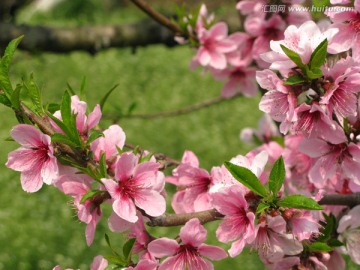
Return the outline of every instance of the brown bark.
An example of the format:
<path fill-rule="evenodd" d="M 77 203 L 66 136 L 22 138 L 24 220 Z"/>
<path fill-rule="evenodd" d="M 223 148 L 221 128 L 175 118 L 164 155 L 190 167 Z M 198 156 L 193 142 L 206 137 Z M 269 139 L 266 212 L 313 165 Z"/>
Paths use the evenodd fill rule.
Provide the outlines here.
<path fill-rule="evenodd" d="M 224 216 L 218 212 L 214 209 L 210 210 L 204 211 L 185 214 L 165 214 L 161 216 L 157 217 L 152 217 L 148 223 L 146 223 L 150 226 L 165 227 L 184 225 L 188 221 L 193 218 L 198 218 L 202 224 L 220 219 Z M 325 195 L 319 202 L 319 204 L 324 205 L 340 205 L 352 207 L 360 204 L 360 193 L 356 193 L 352 194 L 333 194 Z"/>
<path fill-rule="evenodd" d="M 9 23 L 0 23 L 0 44 L 3 48 L 13 39 L 23 35 L 25 36 L 19 47 L 21 49 L 34 52 L 45 51 L 59 53 L 65 53 L 77 50 L 86 51 L 90 53 L 95 53 L 103 49 L 114 47 L 129 47 L 146 46 L 152 44 L 164 44 L 168 46 L 175 46 L 174 35 L 171 31 L 152 20 L 148 19 L 138 23 L 114 26 L 96 26 L 66 27 L 59 28 L 43 26 L 17 25 Z"/>

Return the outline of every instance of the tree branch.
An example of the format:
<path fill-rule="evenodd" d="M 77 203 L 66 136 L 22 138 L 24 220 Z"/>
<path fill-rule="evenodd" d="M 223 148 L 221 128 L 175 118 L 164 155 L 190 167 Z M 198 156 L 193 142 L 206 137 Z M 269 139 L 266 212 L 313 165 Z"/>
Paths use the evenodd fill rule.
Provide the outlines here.
<path fill-rule="evenodd" d="M 0 43 L 1 47 L 5 47 L 11 40 L 23 35 L 25 36 L 19 46 L 20 49 L 33 52 L 44 51 L 59 53 L 65 53 L 77 50 L 85 51 L 94 54 L 104 49 L 114 47 L 129 47 L 146 46 L 152 44 L 165 44 L 169 46 L 173 46 L 177 45 L 174 39 L 174 34 L 166 28 L 160 25 L 156 22 L 152 20 L 147 19 L 137 23 L 114 26 L 94 26 L 68 27 L 51 27 L 41 26 L 19 25 L 8 23 L 0 23 Z"/>
<path fill-rule="evenodd" d="M 188 221 L 193 218 L 198 218 L 202 224 L 212 221 L 220 219 L 224 216 L 218 212 L 214 209 L 210 210 L 205 211 L 183 214 L 165 214 L 159 217 L 153 218 L 152 217 L 148 223 L 147 222 L 148 225 L 153 227 L 158 226 L 163 227 L 174 226 L 183 225 Z"/>
<path fill-rule="evenodd" d="M 185 214 L 165 214 L 159 217 L 151 217 L 149 222 L 147 223 L 149 226 L 168 227 L 173 226 L 184 225 L 188 221 L 193 218 L 198 218 L 202 224 L 220 219 L 224 216 L 218 212 L 214 209 L 210 210 L 204 211 Z M 319 202 L 319 204 L 324 205 L 340 205 L 352 207 L 360 204 L 360 193 L 356 193 L 352 194 L 333 194 L 325 195 Z"/>
<path fill-rule="evenodd" d="M 324 196 L 319 202 L 319 204 L 324 205 L 342 205 L 346 206 L 353 207 L 360 204 L 360 192 L 356 193 L 350 194 L 332 194 L 324 195 Z"/>
<path fill-rule="evenodd" d="M 129 0 L 132 2 L 137 6 L 143 11 L 156 21 L 167 28 L 173 32 L 177 35 L 180 35 L 186 37 L 188 33 L 185 33 L 183 29 L 181 29 L 178 25 L 174 23 L 169 19 L 160 13 L 155 10 L 143 0 Z"/>
<path fill-rule="evenodd" d="M 103 117 L 109 119 L 113 119 L 115 123 L 116 122 L 121 119 L 124 118 L 130 118 L 151 119 L 163 117 L 168 117 L 177 116 L 190 113 L 194 111 L 200 110 L 211 106 L 217 104 L 240 97 L 242 95 L 236 95 L 230 98 L 226 98 L 219 96 L 212 99 L 206 100 L 202 102 L 191 105 L 187 107 L 172 111 L 159 112 L 155 113 L 143 114 L 136 114 L 122 115 L 111 113 L 113 114 L 104 114 Z"/>

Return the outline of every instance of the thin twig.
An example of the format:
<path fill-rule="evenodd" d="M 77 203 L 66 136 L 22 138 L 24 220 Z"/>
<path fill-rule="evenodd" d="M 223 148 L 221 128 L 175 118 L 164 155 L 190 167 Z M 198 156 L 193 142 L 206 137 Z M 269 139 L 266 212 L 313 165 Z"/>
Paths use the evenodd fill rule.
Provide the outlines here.
<path fill-rule="evenodd" d="M 185 37 L 189 35 L 188 34 L 176 24 L 174 23 L 169 19 L 155 10 L 143 0 L 130 0 L 143 11 L 156 21 L 161 24 L 168 28 L 169 30 L 173 31 L 176 35 L 180 35 Z"/>
<path fill-rule="evenodd" d="M 213 105 L 217 104 L 240 97 L 242 95 L 236 95 L 230 98 L 226 98 L 219 96 L 209 100 L 206 100 L 202 102 L 195 104 L 191 105 L 187 107 L 172 111 L 159 112 L 155 113 L 143 114 L 131 114 L 127 115 L 109 114 L 104 114 L 103 117 L 109 119 L 113 119 L 115 122 L 122 118 L 130 118 L 135 119 L 133 118 L 146 119 L 151 119 L 165 117 L 169 117 L 178 116 L 186 114 L 209 107 Z"/>
<path fill-rule="evenodd" d="M 153 154 L 156 159 L 161 165 L 160 169 L 163 170 L 167 168 L 172 166 L 176 166 L 180 165 L 180 161 L 174 159 L 162 153 L 156 153 L 154 154 Z M 127 143 L 125 143 L 125 147 L 134 150 L 136 147 L 134 145 Z M 139 147 L 137 148 L 140 153 L 144 153 L 144 150 Z"/>

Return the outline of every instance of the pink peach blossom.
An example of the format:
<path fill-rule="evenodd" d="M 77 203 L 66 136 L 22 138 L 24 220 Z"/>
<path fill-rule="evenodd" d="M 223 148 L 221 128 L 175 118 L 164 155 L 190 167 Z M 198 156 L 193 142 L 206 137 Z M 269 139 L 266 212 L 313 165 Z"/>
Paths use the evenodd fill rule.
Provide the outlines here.
<path fill-rule="evenodd" d="M 338 11 L 342 9 L 342 7 L 334 7 L 333 10 L 327 11 L 325 13 L 334 23 L 332 26 L 333 29 L 338 29 L 338 31 L 334 37 L 332 42 L 329 46 L 329 50 L 331 53 L 336 52 L 341 52 L 349 50 L 350 48 L 354 48 L 352 52 L 354 59 L 358 61 L 360 57 L 358 48 L 360 44 L 360 0 L 355 0 L 353 10 L 348 10 L 341 12 Z"/>
<path fill-rule="evenodd" d="M 291 211 L 291 218 L 287 221 L 287 225 L 296 238 L 300 241 L 307 239 L 310 239 L 311 235 L 315 233 L 318 234 L 319 232 L 319 228 L 322 226 L 314 218 L 309 211 L 303 211 L 291 209 L 288 209 L 288 212 Z"/>
<path fill-rule="evenodd" d="M 297 66 L 293 61 L 289 59 L 280 46 L 283 45 L 289 49 L 294 51 L 300 55 L 303 64 L 307 64 L 310 60 L 311 54 L 318 46 L 323 40 L 328 39 L 329 43 L 331 43 L 332 36 L 339 30 L 334 28 L 323 32 L 318 27 L 315 22 L 311 21 L 307 21 L 298 27 L 291 25 L 285 30 L 284 35 L 285 36 L 284 40 L 270 42 L 270 47 L 272 51 L 262 54 L 261 56 L 264 61 L 271 63 L 270 69 L 279 70 L 282 74 L 287 75 L 290 70 Z"/>
<path fill-rule="evenodd" d="M 222 69 L 226 68 L 227 64 L 225 53 L 228 53 L 235 50 L 237 47 L 235 43 L 232 40 L 228 39 L 228 29 L 226 23 L 219 22 L 214 25 L 208 30 L 204 28 L 199 30 L 198 35 L 200 46 L 196 55 L 193 59 L 193 65 L 199 64 L 203 66 L 208 66 L 217 69 Z"/>
<path fill-rule="evenodd" d="M 116 125 L 111 125 L 109 128 L 103 131 L 104 137 L 100 137 L 91 143 L 91 149 L 94 153 L 94 159 L 99 160 L 102 152 L 106 154 L 106 158 L 107 160 L 111 157 L 116 156 L 118 153 L 117 147 L 121 149 L 122 149 L 125 143 L 126 136 L 123 130 L 120 126 Z"/>
<path fill-rule="evenodd" d="M 360 218 L 359 220 L 360 212 L 360 206 L 358 205 L 353 208 L 345 215 L 340 219 L 339 224 L 337 231 L 340 234 L 339 239 L 340 241 L 344 242 L 347 252 L 352 260 L 354 262 L 360 265 Z"/>
<path fill-rule="evenodd" d="M 57 188 L 64 193 L 73 197 L 74 199 L 74 205 L 77 209 L 77 215 L 79 220 L 87 224 L 85 233 L 87 245 L 90 246 L 93 242 L 97 224 L 100 220 L 102 216 L 102 211 L 100 207 L 101 201 L 99 201 L 94 197 L 85 201 L 86 202 L 81 203 L 81 200 L 86 193 L 91 190 L 91 182 L 93 181 L 89 176 L 74 173 L 70 174 L 68 173 L 60 176 L 54 183 Z"/>
<path fill-rule="evenodd" d="M 244 190 L 238 185 L 231 186 L 222 188 L 211 194 L 212 203 L 217 211 L 225 216 L 223 220 L 220 224 L 216 232 L 217 238 L 222 242 L 228 243 L 226 242 L 234 241 L 229 251 L 230 257 L 235 257 L 241 253 L 246 243 L 251 243 L 254 239 L 254 225 L 255 216 L 253 212 L 249 211 L 247 202 L 244 197 Z"/>
<path fill-rule="evenodd" d="M 320 102 L 321 104 L 325 104 L 327 107 L 329 116 L 331 116 L 334 112 L 341 117 L 355 116 L 357 113 L 357 97 L 356 95 L 360 90 L 358 86 L 360 83 L 360 68 L 354 61 L 352 57 L 346 57 L 348 58 L 338 60 L 331 68 L 323 68 L 323 72 L 326 80 L 323 87 L 326 91 Z"/>
<path fill-rule="evenodd" d="M 297 98 L 294 92 L 288 87 L 283 85 L 283 81 L 273 72 L 270 70 L 265 70 L 261 71 L 256 71 L 256 77 L 257 81 L 262 88 L 269 90 L 262 98 L 259 105 L 259 109 L 264 112 L 269 114 L 275 121 L 281 122 L 280 128 L 280 132 L 284 134 L 287 133 L 293 120 L 295 116 L 295 108 L 297 105 Z"/>
<path fill-rule="evenodd" d="M 252 50 L 252 55 L 257 64 L 261 68 L 268 68 L 269 64 L 260 57 L 264 53 L 268 52 L 270 49 L 270 41 L 274 40 L 275 41 L 280 40 L 284 38 L 284 31 L 286 27 L 286 22 L 278 15 L 274 15 L 267 19 L 266 17 L 267 13 L 264 12 L 259 14 L 253 15 L 247 17 L 244 23 L 244 27 L 246 31 L 250 35 L 255 38 L 253 43 Z"/>
<path fill-rule="evenodd" d="M 213 269 L 213 265 L 207 260 L 202 257 L 206 257 L 212 260 L 220 260 L 226 258 L 227 256 L 226 252 L 222 249 L 220 247 L 208 245 L 203 243 L 206 239 L 207 232 L 198 219 L 194 218 L 189 221 L 181 228 L 180 233 L 181 245 L 175 240 L 167 238 L 162 238 L 152 241 L 148 246 L 149 251 L 157 258 L 161 258 L 167 256 L 171 256 L 164 260 L 159 266 L 159 270 L 183 270 L 187 269 L 192 270 L 208 270 Z"/>
<path fill-rule="evenodd" d="M 22 146 L 16 150 L 9 153 L 6 165 L 9 168 L 21 172 L 21 184 L 24 191 L 31 192 L 36 192 L 42 187 L 43 183 L 50 185 L 58 175 L 58 166 L 53 147 L 51 144 L 51 139 L 49 136 L 42 133 L 33 126 L 25 124 L 19 124 L 14 127 L 11 132 L 12 138 Z"/>
<path fill-rule="evenodd" d="M 107 261 L 103 256 L 99 255 L 100 256 L 96 256 L 93 261 L 91 265 L 90 270 L 105 270 L 108 265 L 108 263 Z"/>
<path fill-rule="evenodd" d="M 153 162 L 144 162 L 139 164 L 139 158 L 132 153 L 123 153 L 115 164 L 115 180 L 109 179 L 102 179 L 106 189 L 111 194 L 113 209 L 116 214 L 123 219 L 134 224 L 138 219 L 136 212 L 136 206 L 144 210 L 149 216 L 161 216 L 165 211 L 166 205 L 164 197 L 154 187 L 158 186 L 158 179 L 157 174 L 160 164 Z"/>
<path fill-rule="evenodd" d="M 343 137 L 343 131 L 341 127 L 334 121 L 328 116 L 322 107 L 314 102 L 310 105 L 304 103 L 295 109 L 296 116 L 291 130 L 296 134 L 302 133 L 305 137 L 312 138 L 321 138 L 326 139 L 331 138 L 337 136 Z"/>
<path fill-rule="evenodd" d="M 353 143 L 348 144 L 344 141 L 336 144 L 331 143 L 327 141 L 319 139 L 304 139 L 299 146 L 299 150 L 310 157 L 314 158 L 312 166 L 309 173 L 309 177 L 310 181 L 320 188 L 324 185 L 326 180 L 334 176 L 338 169 L 343 175 L 360 185 L 360 147 Z"/>
<path fill-rule="evenodd" d="M 254 137 L 255 137 L 260 141 L 267 143 L 271 141 L 273 137 L 280 137 L 280 134 L 278 128 L 275 124 L 274 122 L 268 114 L 264 114 L 261 118 L 258 123 L 258 129 L 246 128 L 242 129 L 240 135 L 240 139 L 246 143 L 254 143 Z"/>
<path fill-rule="evenodd" d="M 86 102 L 80 100 L 78 96 L 75 95 L 71 97 L 71 108 L 73 113 L 76 114 L 76 126 L 81 136 L 87 138 L 88 134 L 88 131 L 95 127 L 99 122 L 102 116 L 101 109 L 99 104 L 96 105 L 93 111 L 86 117 L 87 106 Z M 50 122 L 55 130 L 60 133 L 62 133 L 62 131 L 51 119 Z M 62 121 L 61 113 L 60 111 L 56 111 L 53 115 Z"/>
<path fill-rule="evenodd" d="M 252 245 L 259 251 L 260 258 L 267 263 L 272 263 L 280 261 L 284 258 L 285 255 L 298 255 L 303 251 L 303 247 L 301 243 L 297 240 L 296 240 L 292 234 L 286 234 L 286 223 L 284 219 L 280 216 L 270 217 L 272 216 L 267 216 L 266 221 L 261 221 L 256 225 L 255 229 L 255 233 L 256 237 Z"/>
<path fill-rule="evenodd" d="M 195 154 L 190 151 L 186 151 L 182 159 L 182 163 L 173 171 L 173 177 L 167 179 L 172 183 L 178 186 L 180 190 L 174 194 L 172 202 L 172 207 L 176 213 L 187 213 L 197 211 L 207 210 L 211 209 L 211 205 L 209 199 L 208 190 L 213 186 L 211 176 L 205 169 L 199 168 L 199 162 Z"/>
<path fill-rule="evenodd" d="M 132 266 L 124 268 L 124 270 L 157 270 L 158 264 L 158 262 L 156 261 L 145 259 L 141 259 L 134 268 L 133 266 Z"/>

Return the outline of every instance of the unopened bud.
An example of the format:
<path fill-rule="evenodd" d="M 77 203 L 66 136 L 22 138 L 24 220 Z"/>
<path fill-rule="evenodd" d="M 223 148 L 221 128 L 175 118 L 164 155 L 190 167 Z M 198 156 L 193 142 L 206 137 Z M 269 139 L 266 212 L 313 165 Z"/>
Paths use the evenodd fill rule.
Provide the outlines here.
<path fill-rule="evenodd" d="M 293 216 L 293 211 L 289 209 L 286 209 L 283 213 L 283 218 L 286 220 L 290 220 Z"/>

